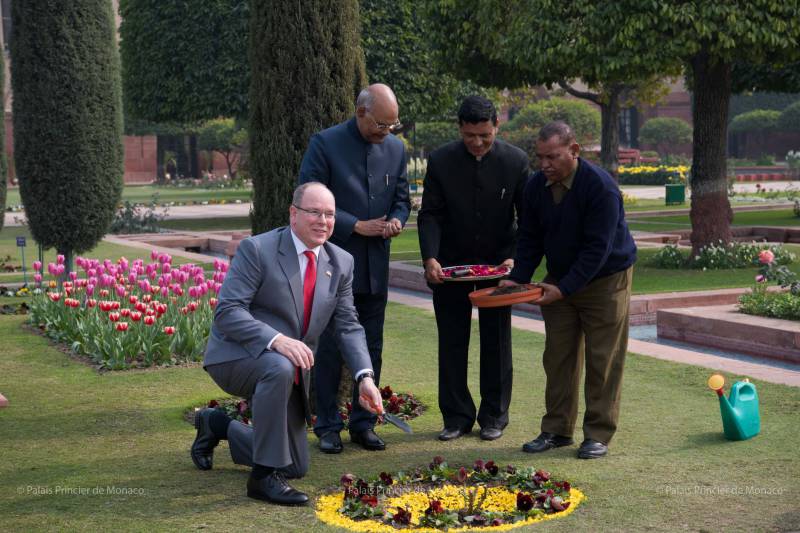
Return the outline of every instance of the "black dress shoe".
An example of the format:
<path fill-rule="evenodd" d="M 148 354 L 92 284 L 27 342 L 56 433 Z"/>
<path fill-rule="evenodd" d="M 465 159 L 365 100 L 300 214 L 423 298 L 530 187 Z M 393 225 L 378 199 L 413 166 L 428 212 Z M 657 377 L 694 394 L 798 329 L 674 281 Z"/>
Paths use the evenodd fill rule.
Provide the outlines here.
<path fill-rule="evenodd" d="M 355 433 L 351 432 L 350 434 L 351 442 L 361 445 L 364 449 L 371 451 L 380 451 L 385 449 L 385 442 L 376 435 L 372 429 L 368 429 L 361 432 Z"/>
<path fill-rule="evenodd" d="M 502 429 L 493 427 L 487 427 L 485 428 L 481 428 L 480 433 L 480 438 L 483 440 L 490 441 L 495 440 L 501 437 L 503 433 Z"/>
<path fill-rule="evenodd" d="M 471 428 L 466 430 L 461 428 L 449 428 L 445 427 L 438 436 L 438 439 L 442 441 L 448 441 L 456 439 L 462 436 L 471 432 Z"/>
<path fill-rule="evenodd" d="M 343 452 L 343 446 L 339 432 L 335 431 L 330 431 L 319 437 L 319 448 L 323 453 L 332 454 L 337 454 Z"/>
<path fill-rule="evenodd" d="M 214 409 L 206 408 L 195 413 L 194 423 L 197 430 L 197 434 L 190 451 L 192 460 L 199 470 L 208 470 L 212 469 L 213 463 L 213 453 L 214 449 L 219 443 L 219 439 L 216 438 L 211 430 L 209 423 L 209 418 Z"/>
<path fill-rule="evenodd" d="M 523 451 L 529 453 L 540 453 L 554 448 L 571 445 L 575 442 L 571 437 L 560 436 L 552 433 L 542 432 L 537 438 L 523 445 Z"/>
<path fill-rule="evenodd" d="M 608 446 L 601 442 L 591 439 L 585 439 L 581 444 L 578 451 L 578 457 L 581 459 L 591 459 L 603 457 L 608 454 Z"/>
<path fill-rule="evenodd" d="M 251 475 L 248 480 L 247 485 L 247 493 L 248 497 L 282 505 L 305 505 L 308 501 L 308 496 L 304 493 L 295 489 L 289 485 L 282 473 L 280 471 L 276 471 L 271 474 L 259 480 L 256 479 Z"/>

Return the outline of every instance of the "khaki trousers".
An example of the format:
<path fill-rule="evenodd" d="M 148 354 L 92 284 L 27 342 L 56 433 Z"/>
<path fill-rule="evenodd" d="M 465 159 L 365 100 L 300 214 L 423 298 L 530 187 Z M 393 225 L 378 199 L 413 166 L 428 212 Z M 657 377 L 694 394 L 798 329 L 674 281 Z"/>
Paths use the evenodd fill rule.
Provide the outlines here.
<path fill-rule="evenodd" d="M 541 431 L 571 437 L 574 432 L 578 407 L 580 380 L 585 360 L 585 401 L 586 407 L 583 424 L 584 438 L 609 443 L 617 428 L 623 371 L 627 347 L 629 310 L 632 276 L 632 266 L 626 270 L 594 280 L 581 290 L 557 302 L 542 307 L 546 336 L 543 364 L 547 379 L 545 396 L 546 412 L 541 424 Z"/>

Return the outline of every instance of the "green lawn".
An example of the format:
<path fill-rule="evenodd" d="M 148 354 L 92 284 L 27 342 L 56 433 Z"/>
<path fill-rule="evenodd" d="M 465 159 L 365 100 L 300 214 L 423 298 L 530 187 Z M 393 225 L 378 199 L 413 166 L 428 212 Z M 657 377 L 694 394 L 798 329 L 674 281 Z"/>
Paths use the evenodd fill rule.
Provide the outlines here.
<path fill-rule="evenodd" d="M 20 250 L 16 245 L 16 236 L 25 236 L 28 244 L 25 248 L 25 261 L 28 266 L 28 280 L 32 282 L 32 262 L 38 258 L 38 248 L 27 227 L 12 227 L 6 226 L 0 232 L 0 262 L 11 255 L 11 264 L 18 266 L 22 264 Z M 104 242 L 100 242 L 95 248 L 81 255 L 102 260 L 106 258 L 114 260 L 124 256 L 131 260 L 138 257 L 149 260 L 149 252 L 143 249 L 113 244 Z M 5 283 L 20 282 L 24 279 L 21 272 L 11 273 L 1 272 L 0 277 L 0 285 Z M 44 263 L 54 262 L 56 258 L 56 251 L 52 249 L 44 252 Z M 179 264 L 190 262 L 190 260 L 175 256 L 174 263 Z"/>
<path fill-rule="evenodd" d="M 346 442 L 342 455 L 326 456 L 312 448 L 310 474 L 294 484 L 315 498 L 347 471 L 363 476 L 428 463 L 434 455 L 443 455 L 452 463 L 471 463 L 478 458 L 547 469 L 585 492 L 589 500 L 570 517 L 536 525 L 522 531 L 592 531 L 675 530 L 716 531 L 722 523 L 728 530 L 753 531 L 800 528 L 797 487 L 800 469 L 795 450 L 800 390 L 756 381 L 761 404 L 762 434 L 746 442 L 724 441 L 716 396 L 704 384 L 711 371 L 630 354 L 627 362 L 620 427 L 607 459 L 578 461 L 575 447 L 562 448 L 537 457 L 521 452 L 521 444 L 537 435 L 543 407 L 542 335 L 514 330 L 515 391 L 512 400 L 510 422 L 502 438 L 488 444 L 474 434 L 447 444 L 434 439 L 442 424 L 436 405 L 436 333 L 432 314 L 392 304 L 388 309 L 383 381 L 398 391 L 413 392 L 429 406 L 427 413 L 412 422 L 415 433 L 408 437 L 394 428 L 378 429 L 388 446 L 386 453 L 366 452 Z M 5 341 L 0 357 L 0 390 L 11 401 L 11 408 L 1 410 L 0 514 L 5 531 L 100 530 L 129 531 L 336 531 L 317 521 L 312 508 L 284 508 L 249 500 L 245 495 L 246 469 L 232 464 L 225 443 L 217 451 L 213 472 L 196 471 L 187 453 L 195 432 L 182 418 L 183 410 L 223 394 L 199 366 L 101 375 L 66 356 L 42 338 L 21 329 L 22 317 L 0 317 L 0 337 Z M 478 388 L 477 342 L 472 343 L 470 385 L 477 398 Z M 129 489 L 130 495 L 102 494 L 110 487 Z"/>
<path fill-rule="evenodd" d="M 153 195 L 157 193 L 159 203 L 174 202 L 182 202 L 186 203 L 216 200 L 234 201 L 239 200 L 246 202 L 251 201 L 252 193 L 251 189 L 218 189 L 188 188 L 161 187 L 149 185 L 128 185 L 123 188 L 122 201 L 126 200 L 136 203 L 149 203 Z M 13 188 L 8 190 L 7 206 L 22 204 L 18 188 Z"/>
<path fill-rule="evenodd" d="M 800 226 L 800 217 L 795 217 L 792 209 L 774 209 L 774 210 L 734 212 L 733 226 Z M 643 217 L 628 219 L 628 224 L 631 230 L 651 231 L 655 232 L 672 230 L 691 229 L 691 223 L 688 214 L 682 215 Z"/>

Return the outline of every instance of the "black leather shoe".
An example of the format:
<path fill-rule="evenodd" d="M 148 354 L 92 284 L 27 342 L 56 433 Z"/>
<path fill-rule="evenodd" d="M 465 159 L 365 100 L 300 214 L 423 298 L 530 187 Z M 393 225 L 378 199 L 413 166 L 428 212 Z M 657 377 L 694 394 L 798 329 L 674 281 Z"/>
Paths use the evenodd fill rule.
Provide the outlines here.
<path fill-rule="evenodd" d="M 442 441 L 448 441 L 456 439 L 471 432 L 471 429 L 465 430 L 461 428 L 449 428 L 445 427 L 438 436 L 438 439 Z"/>
<path fill-rule="evenodd" d="M 490 441 L 495 440 L 501 437 L 503 433 L 502 429 L 493 427 L 487 427 L 485 428 L 481 428 L 480 433 L 480 438 L 483 440 Z"/>
<path fill-rule="evenodd" d="M 537 438 L 523 445 L 523 451 L 529 453 L 540 453 L 555 448 L 575 444 L 571 437 L 560 436 L 552 433 L 542 432 Z"/>
<path fill-rule="evenodd" d="M 581 444 L 578 451 L 578 458 L 583 459 L 591 459 L 603 457 L 608 454 L 608 446 L 601 442 L 591 439 L 585 439 Z"/>
<path fill-rule="evenodd" d="M 282 473 L 280 471 L 276 471 L 264 478 L 257 480 L 251 475 L 248 480 L 247 485 L 247 493 L 248 497 L 282 505 L 305 505 L 308 501 L 308 496 L 304 493 L 295 489 L 289 485 Z"/>
<path fill-rule="evenodd" d="M 194 423 L 197 430 L 197 434 L 190 451 L 192 460 L 199 470 L 208 470 L 212 469 L 213 463 L 213 452 L 215 447 L 219 444 L 219 440 L 214 435 L 209 426 L 209 418 L 214 409 L 206 408 L 195 413 Z"/>
<path fill-rule="evenodd" d="M 319 437 L 319 448 L 323 453 L 332 454 L 337 454 L 343 452 L 343 446 L 339 432 L 335 431 L 330 431 Z"/>
<path fill-rule="evenodd" d="M 385 442 L 376 435 L 372 429 L 368 429 L 358 433 L 350 433 L 351 442 L 361 445 L 364 449 L 371 451 L 381 451 L 385 449 Z"/>

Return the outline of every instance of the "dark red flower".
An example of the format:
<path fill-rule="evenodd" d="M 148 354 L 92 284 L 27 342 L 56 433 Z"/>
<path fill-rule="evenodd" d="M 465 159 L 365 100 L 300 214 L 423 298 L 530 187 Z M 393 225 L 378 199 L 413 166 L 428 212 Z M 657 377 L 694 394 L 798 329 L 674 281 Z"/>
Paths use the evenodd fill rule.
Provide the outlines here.
<path fill-rule="evenodd" d="M 546 493 L 542 492 L 536 494 L 536 501 L 543 504 L 546 501 L 548 497 Z"/>
<path fill-rule="evenodd" d="M 241 421 L 243 423 L 247 425 L 248 423 L 249 425 L 249 418 L 245 416 L 242 416 Z"/>
<path fill-rule="evenodd" d="M 399 507 L 398 506 L 398 511 L 392 517 L 393 522 L 403 525 L 409 525 L 411 520 L 411 513 L 408 511 Z"/>
<path fill-rule="evenodd" d="M 485 465 L 485 469 L 493 476 L 497 475 L 499 470 L 498 466 L 493 461 L 489 460 Z"/>
<path fill-rule="evenodd" d="M 467 470 L 463 467 L 461 467 L 458 471 L 456 477 L 459 483 L 465 483 L 468 477 Z"/>
<path fill-rule="evenodd" d="M 493 527 L 499 526 L 503 524 L 504 524 L 504 520 L 500 518 L 496 518 L 492 520 L 491 525 Z"/>
<path fill-rule="evenodd" d="M 382 471 L 379 475 L 381 481 L 384 485 L 388 486 L 392 485 L 393 481 L 392 477 L 389 473 L 383 472 Z"/>
<path fill-rule="evenodd" d="M 478 514 L 472 516 L 471 524 L 475 526 L 486 526 L 487 522 L 487 518 L 485 516 Z"/>
<path fill-rule="evenodd" d="M 346 486 L 344 489 L 344 498 L 345 500 L 350 499 L 354 499 L 360 497 L 358 489 L 352 486 Z"/>
<path fill-rule="evenodd" d="M 352 412 L 352 403 L 348 401 L 345 405 L 346 409 L 346 410 L 348 414 Z"/>
<path fill-rule="evenodd" d="M 512 465 L 507 465 L 506 467 L 506 471 L 507 473 L 512 475 L 516 473 L 516 468 Z"/>
<path fill-rule="evenodd" d="M 213 400 L 213 399 L 209 402 L 208 407 L 211 408 L 215 408 L 219 406 L 219 402 L 217 400 Z"/>
<path fill-rule="evenodd" d="M 433 459 L 433 464 L 437 466 L 442 464 L 446 460 L 441 456 L 435 456 Z"/>
<path fill-rule="evenodd" d="M 440 514 L 446 512 L 440 500 L 431 500 L 429 505 L 427 509 L 426 509 L 424 513 L 427 517 L 432 514 Z"/>
<path fill-rule="evenodd" d="M 536 471 L 535 475 L 539 477 L 544 481 L 548 481 L 550 478 L 550 473 L 546 471 L 542 470 L 537 470 L 539 471 Z"/>
<path fill-rule="evenodd" d="M 248 407 L 248 405 L 246 401 L 243 400 L 237 403 L 237 409 L 239 413 L 239 414 L 243 414 L 247 411 Z"/>
<path fill-rule="evenodd" d="M 382 399 L 387 400 L 392 397 L 393 392 L 390 386 L 386 386 L 380 389 Z"/>
<path fill-rule="evenodd" d="M 483 460 L 479 459 L 474 462 L 474 470 L 477 472 L 481 472 L 485 469 L 485 464 Z"/>
<path fill-rule="evenodd" d="M 532 509 L 534 505 L 534 501 L 531 495 L 520 492 L 517 493 L 516 505 L 517 509 L 521 511 L 526 512 Z"/>
<path fill-rule="evenodd" d="M 347 487 L 351 486 L 355 480 L 356 479 L 354 475 L 349 473 L 347 473 L 342 475 L 340 479 L 340 484 L 341 482 L 342 486 Z"/>
<path fill-rule="evenodd" d="M 378 504 L 378 500 L 376 495 L 362 495 L 360 499 L 362 503 L 363 503 L 371 507 L 376 507 Z"/>

